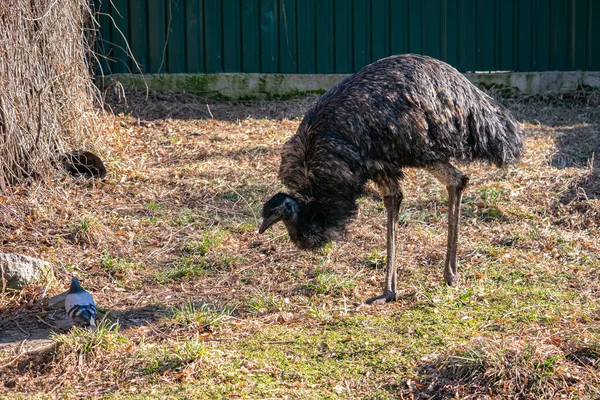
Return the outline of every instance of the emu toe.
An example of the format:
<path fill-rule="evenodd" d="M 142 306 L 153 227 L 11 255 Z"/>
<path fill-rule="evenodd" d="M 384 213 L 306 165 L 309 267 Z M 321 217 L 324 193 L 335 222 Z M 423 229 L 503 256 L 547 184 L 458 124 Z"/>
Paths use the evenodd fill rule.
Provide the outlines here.
<path fill-rule="evenodd" d="M 445 271 L 444 276 L 444 278 L 448 286 L 455 287 L 459 285 L 460 279 L 460 274 L 456 273 L 452 274 L 447 274 Z"/>
<path fill-rule="evenodd" d="M 366 304 L 373 305 L 371 304 L 379 305 L 383 305 L 389 302 L 396 301 L 396 294 L 393 292 L 389 291 L 381 295 L 370 298 L 365 301 Z"/>

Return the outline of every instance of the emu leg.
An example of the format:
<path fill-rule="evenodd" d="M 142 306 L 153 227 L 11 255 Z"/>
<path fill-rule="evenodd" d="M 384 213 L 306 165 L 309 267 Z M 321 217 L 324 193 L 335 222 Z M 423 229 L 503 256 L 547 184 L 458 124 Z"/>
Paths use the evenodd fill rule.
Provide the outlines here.
<path fill-rule="evenodd" d="M 398 219 L 399 210 L 402 199 L 402 192 L 391 195 L 384 196 L 384 202 L 387 212 L 387 248 L 386 277 L 382 295 L 373 297 L 366 300 L 366 304 L 384 304 L 388 302 L 396 300 L 397 271 L 396 262 L 396 226 Z"/>
<path fill-rule="evenodd" d="M 460 210 L 462 195 L 468 184 L 468 178 L 460 171 L 450 164 L 440 164 L 427 169 L 431 173 L 446 186 L 448 193 L 448 237 L 447 250 L 445 262 L 444 275 L 445 280 L 449 285 L 453 286 L 457 285 L 460 278 L 457 269 L 457 249 L 459 226 Z"/>

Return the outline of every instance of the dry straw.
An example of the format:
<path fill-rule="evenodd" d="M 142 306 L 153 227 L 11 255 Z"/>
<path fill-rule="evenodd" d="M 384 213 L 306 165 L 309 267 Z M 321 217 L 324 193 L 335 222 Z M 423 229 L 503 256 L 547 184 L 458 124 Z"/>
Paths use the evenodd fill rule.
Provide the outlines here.
<path fill-rule="evenodd" d="M 31 177 L 44 177 L 49 169 L 52 154 L 65 148 L 92 146 L 95 141 L 94 128 L 97 122 L 96 114 L 100 108 L 93 108 L 98 93 L 91 79 L 90 58 L 96 23 L 93 18 L 93 10 L 87 0 L 0 0 L 0 192 L 15 184 Z"/>

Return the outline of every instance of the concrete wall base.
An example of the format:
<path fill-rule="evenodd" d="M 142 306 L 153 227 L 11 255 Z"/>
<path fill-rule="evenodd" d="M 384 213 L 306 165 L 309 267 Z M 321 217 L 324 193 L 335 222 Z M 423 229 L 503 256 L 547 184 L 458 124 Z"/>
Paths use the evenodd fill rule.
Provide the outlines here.
<path fill-rule="evenodd" d="M 127 88 L 133 88 L 163 91 L 186 92 L 216 98 L 233 100 L 256 99 L 279 99 L 307 93 L 323 93 L 348 75 L 340 74 L 264 74 L 223 73 L 219 74 L 161 74 L 155 75 L 117 74 L 97 78 L 100 87 L 106 87 L 116 81 L 120 82 Z M 487 89 L 493 88 L 502 91 L 529 94 L 542 94 L 568 92 L 581 88 L 600 89 L 600 72 L 567 71 L 551 71 L 549 72 L 514 72 L 468 73 L 464 75 L 474 84 Z"/>

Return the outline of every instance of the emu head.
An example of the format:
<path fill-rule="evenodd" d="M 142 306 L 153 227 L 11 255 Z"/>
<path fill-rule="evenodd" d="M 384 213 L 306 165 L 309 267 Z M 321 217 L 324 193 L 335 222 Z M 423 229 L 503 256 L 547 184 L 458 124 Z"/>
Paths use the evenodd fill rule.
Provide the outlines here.
<path fill-rule="evenodd" d="M 262 212 L 263 220 L 262 224 L 259 230 L 260 235 L 274 224 L 282 220 L 285 222 L 292 223 L 297 220 L 298 215 L 300 211 L 300 204 L 291 196 L 280 192 L 275 195 L 268 201 L 264 204 Z"/>
<path fill-rule="evenodd" d="M 344 226 L 355 208 L 352 201 L 348 205 L 347 201 L 343 203 L 329 199 L 324 199 L 320 201 L 313 200 L 306 203 L 284 193 L 278 193 L 264 204 L 262 213 L 263 221 L 258 233 L 262 233 L 279 221 L 283 221 L 293 243 L 301 249 L 314 249 L 322 247 L 330 241 L 343 235 L 345 231 Z"/>

